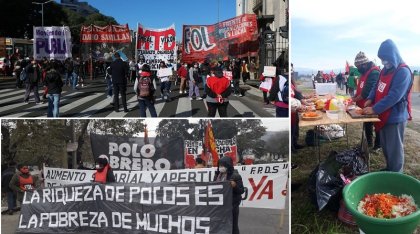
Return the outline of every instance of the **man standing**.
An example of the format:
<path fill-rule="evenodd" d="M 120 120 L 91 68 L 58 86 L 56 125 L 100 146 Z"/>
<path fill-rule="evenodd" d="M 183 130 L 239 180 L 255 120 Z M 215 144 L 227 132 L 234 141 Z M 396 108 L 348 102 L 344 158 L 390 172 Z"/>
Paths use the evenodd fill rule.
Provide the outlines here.
<path fill-rule="evenodd" d="M 356 95 L 352 99 L 358 107 L 363 108 L 367 98 L 372 89 L 374 89 L 375 85 L 379 79 L 379 75 L 380 69 L 371 61 L 367 57 L 363 52 L 359 52 L 356 56 L 355 61 L 355 65 L 360 73 L 361 75 L 356 91 Z M 369 147 L 372 147 L 373 137 L 373 122 L 363 122 L 365 133 Z M 378 131 L 375 131 L 376 139 L 375 137 L 374 150 L 381 148 L 380 147 L 380 136 Z"/>
<path fill-rule="evenodd" d="M 247 80 L 251 77 L 250 76 L 248 65 L 244 59 L 243 62 L 241 66 L 241 70 L 243 82 L 245 85 L 246 81 Z"/>
<path fill-rule="evenodd" d="M 392 40 L 388 39 L 382 43 L 378 51 L 378 56 L 381 60 L 384 67 L 380 74 L 378 82 L 376 86 L 370 93 L 366 102 L 363 111 L 366 114 L 378 114 L 381 121 L 375 124 L 375 128 L 380 132 L 381 144 L 386 161 L 386 171 L 402 172 L 404 163 L 404 146 L 403 148 L 404 132 L 406 127 L 407 121 L 411 116 L 411 105 L 410 101 L 411 87 L 413 83 L 413 75 L 410 69 L 404 62 L 395 44 Z"/>
<path fill-rule="evenodd" d="M 121 93 L 122 102 L 124 110 L 124 112 L 128 112 L 128 110 L 126 100 L 126 93 L 128 74 L 129 67 L 128 66 L 120 57 L 119 53 L 118 52 L 114 54 L 115 59 L 116 60 L 111 63 L 110 68 L 111 72 L 112 80 L 114 95 L 114 104 L 113 102 L 115 112 L 119 112 L 119 94 Z"/>
<path fill-rule="evenodd" d="M 229 181 L 233 191 L 233 197 L 232 202 L 233 208 L 232 213 L 233 211 L 233 227 L 232 234 L 239 234 L 239 227 L 238 223 L 239 213 L 239 206 L 242 199 L 241 194 L 245 193 L 243 185 L 242 178 L 235 168 L 234 170 L 232 158 L 225 156 L 218 161 L 218 167 L 215 173 L 214 181 Z"/>
<path fill-rule="evenodd" d="M 26 90 L 24 98 L 24 103 L 29 103 L 29 96 L 31 92 L 31 90 L 34 94 L 36 104 L 40 104 L 40 99 L 38 91 L 38 84 L 41 78 L 41 70 L 39 66 L 36 61 L 32 58 L 30 64 L 28 64 L 24 69 L 25 74 L 26 72 Z"/>
<path fill-rule="evenodd" d="M 8 210 L 6 210 L 7 214 L 12 215 L 13 215 L 13 212 L 16 207 L 16 193 L 9 186 L 10 182 L 14 175 L 16 171 L 16 163 L 12 161 L 8 163 L 8 167 L 2 174 L 1 180 L 2 190 L 7 193 L 7 198 Z"/>
<path fill-rule="evenodd" d="M 30 174 L 28 166 L 24 164 L 20 164 L 19 166 L 18 164 L 18 172 L 14 175 L 10 181 L 9 185 L 10 189 L 11 189 L 17 193 L 17 200 L 18 200 L 20 204 L 22 204 L 24 192 L 30 190 L 32 190 L 36 188 L 38 184 L 38 177 L 34 176 Z"/>

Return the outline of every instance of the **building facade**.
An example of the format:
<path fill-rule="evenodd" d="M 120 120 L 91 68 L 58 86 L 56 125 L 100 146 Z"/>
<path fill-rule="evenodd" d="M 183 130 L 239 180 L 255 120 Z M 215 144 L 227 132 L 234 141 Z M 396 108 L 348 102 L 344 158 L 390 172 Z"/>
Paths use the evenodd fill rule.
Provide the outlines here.
<path fill-rule="evenodd" d="M 99 13 L 99 10 L 93 7 L 86 2 L 79 2 L 79 0 L 61 0 L 61 4 L 62 6 L 80 14 L 85 17 L 92 14 Z"/>
<path fill-rule="evenodd" d="M 277 62 L 281 60 L 281 62 L 285 67 L 288 63 L 289 47 L 289 42 L 288 38 L 289 34 L 289 18 L 288 13 L 289 9 L 289 0 L 236 0 L 236 12 L 237 16 L 244 14 L 251 14 L 253 13 L 257 15 L 258 31 L 261 36 L 266 29 L 267 31 L 267 26 L 273 31 L 275 32 L 276 41 L 275 50 L 275 57 Z M 269 65 L 270 61 L 264 65 Z"/>

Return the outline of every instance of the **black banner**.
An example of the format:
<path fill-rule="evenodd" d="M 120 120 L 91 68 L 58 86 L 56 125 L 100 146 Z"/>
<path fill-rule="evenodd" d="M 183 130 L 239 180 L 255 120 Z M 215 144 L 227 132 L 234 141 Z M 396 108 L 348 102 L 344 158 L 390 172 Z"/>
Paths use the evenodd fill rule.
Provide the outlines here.
<path fill-rule="evenodd" d="M 130 184 L 87 184 L 41 189 L 26 192 L 23 199 L 21 214 L 19 218 L 18 233 L 75 233 L 84 232 L 107 233 L 232 233 L 232 189 L 228 182 L 212 182 L 210 183 L 167 183 L 134 185 Z"/>
<path fill-rule="evenodd" d="M 145 143 L 145 138 L 135 137 L 123 137 L 111 135 L 104 135 L 90 134 L 93 155 L 95 159 L 101 155 L 104 155 L 108 157 L 111 167 L 115 170 L 125 170 L 142 171 L 159 170 L 184 169 L 184 155 L 183 138 L 147 138 Z"/>

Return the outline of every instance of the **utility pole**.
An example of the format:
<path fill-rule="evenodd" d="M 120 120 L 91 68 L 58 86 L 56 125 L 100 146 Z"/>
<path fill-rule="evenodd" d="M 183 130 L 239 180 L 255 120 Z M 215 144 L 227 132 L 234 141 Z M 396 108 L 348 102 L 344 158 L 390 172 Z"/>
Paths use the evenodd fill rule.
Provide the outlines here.
<path fill-rule="evenodd" d="M 46 4 L 53 1 L 54 0 L 50 0 L 48 1 L 43 3 L 33 2 L 31 3 L 37 5 L 41 5 L 42 22 L 42 27 L 44 27 L 44 4 Z"/>

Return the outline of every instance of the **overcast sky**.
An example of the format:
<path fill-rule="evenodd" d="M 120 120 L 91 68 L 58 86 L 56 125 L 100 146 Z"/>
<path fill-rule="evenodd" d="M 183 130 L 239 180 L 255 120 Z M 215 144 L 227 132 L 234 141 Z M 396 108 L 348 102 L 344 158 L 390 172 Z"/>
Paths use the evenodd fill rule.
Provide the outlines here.
<path fill-rule="evenodd" d="M 344 68 L 346 60 L 352 65 L 356 54 L 360 51 L 364 51 L 370 59 L 380 64 L 380 60 L 377 56 L 377 52 L 381 43 L 387 39 L 392 39 L 398 47 L 402 57 L 409 66 L 420 66 L 420 6 L 419 1 L 407 0 L 392 1 L 388 0 L 319 0 L 315 1 L 301 0 L 294 0 L 290 2 L 291 28 L 291 60 L 295 67 L 328 70 L 335 68 Z"/>
<path fill-rule="evenodd" d="M 263 126 L 267 127 L 267 131 L 276 131 L 289 130 L 289 123 L 288 119 L 270 118 L 265 118 L 261 119 Z M 148 125 L 149 135 L 151 137 L 157 136 L 156 135 L 154 131 L 155 131 L 159 123 L 162 119 L 158 118 L 148 118 L 143 122 Z M 190 123 L 198 123 L 200 119 L 198 118 L 189 118 Z"/>

